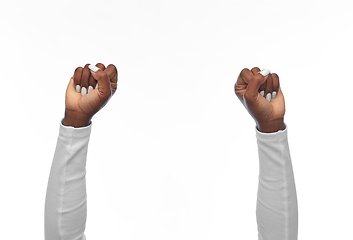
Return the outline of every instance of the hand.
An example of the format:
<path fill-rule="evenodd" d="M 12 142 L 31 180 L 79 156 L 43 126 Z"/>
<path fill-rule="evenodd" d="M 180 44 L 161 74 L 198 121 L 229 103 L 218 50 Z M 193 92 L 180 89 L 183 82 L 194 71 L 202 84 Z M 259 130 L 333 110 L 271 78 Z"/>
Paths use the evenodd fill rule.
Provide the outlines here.
<path fill-rule="evenodd" d="M 275 132 L 285 129 L 284 121 L 285 109 L 285 103 L 283 94 L 280 87 L 278 75 L 274 73 L 264 76 L 260 74 L 261 70 L 256 67 L 250 70 L 246 68 L 241 71 L 235 85 L 235 92 L 237 96 L 254 119 L 258 130 L 267 133 Z M 263 96 L 259 93 L 264 91 Z"/>
<path fill-rule="evenodd" d="M 65 110 L 65 117 L 62 124 L 66 126 L 81 127 L 88 126 L 93 116 L 102 108 L 106 105 L 110 98 L 115 92 L 117 88 L 118 73 L 116 67 L 111 64 L 106 68 L 102 63 L 95 64 L 99 69 L 95 72 L 89 69 L 89 64 L 86 64 L 84 68 L 80 67 L 76 68 L 74 75 L 70 80 L 66 91 Z"/>

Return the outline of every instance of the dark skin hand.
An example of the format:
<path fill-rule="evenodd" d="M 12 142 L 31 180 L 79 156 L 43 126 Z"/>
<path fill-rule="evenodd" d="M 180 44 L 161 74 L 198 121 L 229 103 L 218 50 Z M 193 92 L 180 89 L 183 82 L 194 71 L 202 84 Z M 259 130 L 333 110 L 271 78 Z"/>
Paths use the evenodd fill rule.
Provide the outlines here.
<path fill-rule="evenodd" d="M 238 98 L 243 104 L 256 123 L 257 128 L 260 132 L 269 133 L 277 132 L 277 131 L 285 129 L 284 121 L 285 109 L 285 102 L 283 94 L 280 87 L 278 74 L 272 73 L 266 76 L 266 77 L 260 74 L 260 69 L 256 67 L 250 70 L 246 68 L 241 71 L 235 84 L 235 92 Z M 267 94 L 275 91 L 277 96 L 269 101 L 265 98 Z M 263 97 L 260 92 L 264 90 L 265 92 Z"/>
<path fill-rule="evenodd" d="M 80 67 L 76 68 L 74 75 L 70 80 L 66 91 L 65 110 L 65 116 L 62 125 L 76 127 L 84 127 L 89 125 L 93 116 L 106 105 L 109 100 L 114 94 L 117 88 L 118 74 L 116 67 L 111 64 L 106 67 L 103 64 L 99 63 L 95 65 L 100 69 L 95 72 L 92 71 L 88 68 L 89 64 L 86 64 L 84 68 Z M 91 85 L 93 90 L 83 96 L 75 90 L 77 85 L 81 85 L 81 88 L 85 87 L 87 90 Z M 97 83 L 98 83 L 98 87 L 95 89 Z"/>
<path fill-rule="evenodd" d="M 90 70 L 87 64 L 84 68 L 78 67 L 70 81 L 66 93 L 66 100 L 65 117 L 62 124 L 66 126 L 81 127 L 88 126 L 93 116 L 102 108 L 107 104 L 111 96 L 113 96 L 117 88 L 118 74 L 116 67 L 111 64 L 107 68 L 100 63 L 95 65 L 100 68 L 96 73 Z M 284 124 L 285 104 L 284 97 L 279 84 L 279 79 L 276 73 L 272 73 L 265 77 L 260 74 L 260 69 L 256 67 L 251 70 L 245 68 L 241 72 L 235 85 L 235 92 L 240 101 L 241 101 L 255 121 L 259 131 L 267 133 L 276 132 L 285 128 Z M 98 81 L 98 88 L 83 96 L 76 91 L 76 85 L 87 88 L 90 86 L 95 87 Z M 260 93 L 263 89 L 265 92 L 264 96 L 275 91 L 277 94 L 275 98 L 272 98 L 270 102 L 263 97 Z"/>

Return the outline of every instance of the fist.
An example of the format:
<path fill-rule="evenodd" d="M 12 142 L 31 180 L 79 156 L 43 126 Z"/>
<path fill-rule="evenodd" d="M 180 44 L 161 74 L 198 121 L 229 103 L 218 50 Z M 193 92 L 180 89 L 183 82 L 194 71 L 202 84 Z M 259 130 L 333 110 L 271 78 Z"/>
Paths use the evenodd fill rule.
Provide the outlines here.
<path fill-rule="evenodd" d="M 259 131 L 267 133 L 275 132 L 285 129 L 284 121 L 285 109 L 285 103 L 283 94 L 280 87 L 279 78 L 277 74 L 271 73 L 266 76 L 262 76 L 260 68 L 256 67 L 250 70 L 246 68 L 241 71 L 235 84 L 235 93 L 239 99 L 256 122 L 257 128 Z"/>
<path fill-rule="evenodd" d="M 86 63 L 85 68 L 77 67 L 72 78 L 71 78 L 66 91 L 65 108 L 65 117 L 63 121 L 63 126 L 83 127 L 88 125 L 95 114 L 106 105 L 109 100 L 114 94 L 117 88 L 118 73 L 116 67 L 111 64 L 106 69 L 103 64 L 99 63 L 95 67 Z"/>

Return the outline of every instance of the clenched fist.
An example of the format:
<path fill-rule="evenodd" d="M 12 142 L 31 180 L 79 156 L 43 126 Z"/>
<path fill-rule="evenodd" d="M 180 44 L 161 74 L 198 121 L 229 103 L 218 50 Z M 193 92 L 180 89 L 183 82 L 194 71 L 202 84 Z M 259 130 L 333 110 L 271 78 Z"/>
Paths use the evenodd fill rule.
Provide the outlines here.
<path fill-rule="evenodd" d="M 111 64 L 106 69 L 103 64 L 99 63 L 95 66 L 86 64 L 84 68 L 80 67 L 76 68 L 74 75 L 70 80 L 66 91 L 65 110 L 65 117 L 63 121 L 63 126 L 83 127 L 89 125 L 92 118 L 98 111 L 106 105 L 110 98 L 115 92 L 117 88 L 118 74 L 116 67 Z"/>
<path fill-rule="evenodd" d="M 267 133 L 275 132 L 285 129 L 284 121 L 285 109 L 285 103 L 283 94 L 280 87 L 278 75 L 274 73 L 266 73 L 269 75 L 264 74 L 259 68 L 255 67 L 251 71 L 246 68 L 241 71 L 235 85 L 235 92 L 238 97 L 255 121 L 259 131 Z M 265 77 L 261 74 L 267 75 Z"/>

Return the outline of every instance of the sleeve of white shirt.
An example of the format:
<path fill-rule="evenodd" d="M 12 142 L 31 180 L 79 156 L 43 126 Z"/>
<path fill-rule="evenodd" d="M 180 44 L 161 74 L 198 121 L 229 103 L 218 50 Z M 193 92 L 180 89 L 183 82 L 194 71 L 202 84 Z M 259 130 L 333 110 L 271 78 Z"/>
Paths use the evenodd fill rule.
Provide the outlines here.
<path fill-rule="evenodd" d="M 68 127 L 61 124 L 56 148 L 50 172 L 46 195 L 45 208 L 45 240 L 86 240 L 84 233 L 86 223 L 87 211 L 86 182 L 85 178 L 86 172 L 86 163 L 89 138 L 91 131 L 91 125 L 86 127 L 78 128 Z"/>
<path fill-rule="evenodd" d="M 296 190 L 288 142 L 287 135 L 287 129 L 273 133 L 263 133 L 256 130 L 256 134 L 258 146 L 259 158 L 259 169 L 260 167 L 257 201 L 257 207 L 256 211 L 258 230 L 258 240 L 297 240 L 298 230 L 298 211 Z"/>
<path fill-rule="evenodd" d="M 85 179 L 87 154 L 91 125 L 81 128 L 67 127 L 61 124 L 57 144 L 51 169 L 48 183 L 45 206 L 45 240 L 86 240 L 84 235 L 87 213 L 87 207 L 86 184 Z M 298 231 L 298 213 L 296 192 L 292 167 L 287 137 L 287 128 L 286 130 L 268 134 L 257 131 L 256 134 L 257 138 L 260 164 L 259 184 L 257 202 L 257 209 L 256 213 L 257 217 L 259 240 L 296 240 Z"/>

